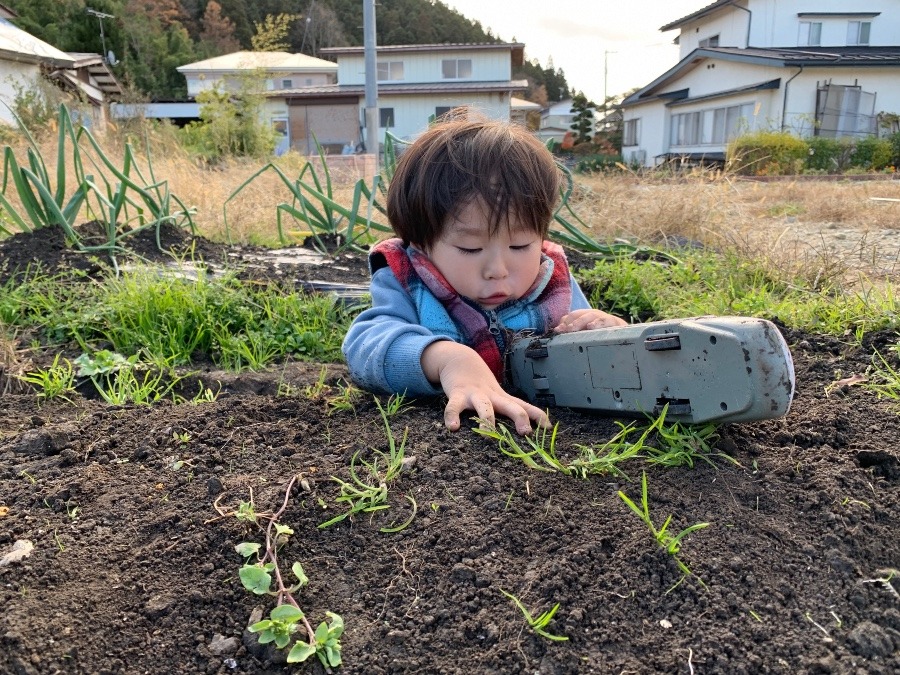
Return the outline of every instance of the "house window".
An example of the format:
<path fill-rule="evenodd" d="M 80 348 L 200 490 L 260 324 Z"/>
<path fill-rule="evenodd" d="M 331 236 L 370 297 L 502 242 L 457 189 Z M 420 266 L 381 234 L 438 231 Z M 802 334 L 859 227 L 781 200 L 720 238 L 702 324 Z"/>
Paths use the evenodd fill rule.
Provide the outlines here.
<path fill-rule="evenodd" d="M 877 117 L 874 113 L 876 94 L 864 91 L 858 86 L 828 84 L 818 89 L 816 107 L 816 124 L 815 135 L 832 138 L 843 137 L 860 137 L 875 134 L 877 130 Z"/>
<path fill-rule="evenodd" d="M 291 79 L 283 79 L 281 83 L 281 88 L 284 89 L 289 89 L 293 87 L 293 83 Z"/>
<path fill-rule="evenodd" d="M 435 118 L 439 118 L 454 109 L 452 106 L 437 106 L 435 109 Z"/>
<path fill-rule="evenodd" d="M 671 145 L 677 146 L 690 145 L 698 145 L 702 142 L 703 118 L 703 111 L 692 112 L 673 115 L 672 119 L 671 134 Z"/>
<path fill-rule="evenodd" d="M 472 77 L 472 59 L 444 59 L 442 62 L 442 75 L 443 79 L 466 79 Z"/>
<path fill-rule="evenodd" d="M 379 61 L 377 64 L 377 79 L 380 81 L 395 81 L 404 79 L 404 70 L 402 61 Z"/>
<path fill-rule="evenodd" d="M 870 41 L 871 22 L 867 21 L 848 21 L 847 45 L 869 45 Z"/>
<path fill-rule="evenodd" d="M 394 108 L 379 108 L 379 128 L 389 128 L 394 127 L 395 122 L 394 113 Z"/>
<path fill-rule="evenodd" d="M 623 146 L 636 146 L 640 144 L 640 118 L 627 120 L 623 124 Z"/>
<path fill-rule="evenodd" d="M 713 110 L 712 128 L 709 142 L 713 144 L 725 144 L 740 134 L 748 125 L 748 121 L 752 115 L 754 105 L 749 103 L 719 108 Z"/>
<path fill-rule="evenodd" d="M 719 35 L 715 35 L 708 38 L 702 39 L 699 43 L 699 47 L 704 48 L 714 48 L 719 46 Z"/>
<path fill-rule="evenodd" d="M 798 46 L 821 46 L 821 38 L 822 22 L 817 22 L 801 21 L 799 28 Z"/>

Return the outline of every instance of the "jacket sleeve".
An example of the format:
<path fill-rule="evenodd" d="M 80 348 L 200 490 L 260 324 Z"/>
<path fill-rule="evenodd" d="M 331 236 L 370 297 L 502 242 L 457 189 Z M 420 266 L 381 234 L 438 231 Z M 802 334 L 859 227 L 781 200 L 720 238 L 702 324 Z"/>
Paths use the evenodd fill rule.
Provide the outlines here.
<path fill-rule="evenodd" d="M 570 274 L 570 281 L 572 298 L 570 311 L 578 309 L 588 309 L 592 307 L 573 275 Z"/>
<path fill-rule="evenodd" d="M 374 272 L 371 283 L 372 306 L 359 314 L 353 322 L 341 345 L 352 379 L 362 387 L 373 392 L 405 394 L 411 396 L 440 394 L 442 390 L 428 382 L 421 367 L 421 356 L 426 347 L 436 341 L 448 338 L 435 334 L 420 324 L 416 307 L 409 293 L 403 288 L 390 269 L 386 267 Z"/>

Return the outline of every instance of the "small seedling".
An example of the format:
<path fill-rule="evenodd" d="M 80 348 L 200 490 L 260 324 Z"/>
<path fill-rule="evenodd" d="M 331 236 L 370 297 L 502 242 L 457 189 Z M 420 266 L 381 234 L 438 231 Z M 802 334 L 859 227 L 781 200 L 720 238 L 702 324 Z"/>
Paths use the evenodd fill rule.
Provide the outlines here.
<path fill-rule="evenodd" d="M 684 562 L 677 555 L 681 549 L 681 543 L 685 536 L 695 531 L 708 527 L 709 523 L 699 523 L 689 526 L 673 536 L 668 529 L 673 515 L 668 516 L 661 527 L 657 529 L 653 522 L 649 512 L 648 490 L 646 472 L 642 476 L 642 489 L 641 506 L 639 507 L 626 495 L 622 491 L 618 491 L 618 495 L 625 503 L 645 524 L 661 548 L 672 557 L 678 567 L 682 572 L 682 578 L 666 591 L 670 592 L 692 573 Z M 701 585 L 705 586 L 701 579 L 697 577 Z"/>
<path fill-rule="evenodd" d="M 67 359 L 60 362 L 61 355 L 57 353 L 49 369 L 30 372 L 20 377 L 23 381 L 36 386 L 39 390 L 37 394 L 38 398 L 48 400 L 59 398 L 68 402 L 73 402 L 66 396 L 74 391 L 75 373 L 71 362 Z"/>
<path fill-rule="evenodd" d="M 173 431 L 173 439 L 180 443 L 182 445 L 188 445 L 192 437 L 191 433 L 188 431 L 179 432 Z"/>
<path fill-rule="evenodd" d="M 74 520 L 77 518 L 80 508 L 78 505 L 71 503 L 71 499 L 65 502 L 65 505 L 68 517 L 72 520 Z"/>
<path fill-rule="evenodd" d="M 392 394 L 383 409 L 381 405 L 376 398 L 376 404 L 387 418 L 392 418 L 404 412 L 412 407 L 412 404 L 406 402 L 405 394 Z"/>
<path fill-rule="evenodd" d="M 295 531 L 278 521 L 288 505 L 291 492 L 299 476 L 295 475 L 288 483 L 282 505 L 275 513 L 262 513 L 256 510 L 251 496 L 250 502 L 241 502 L 236 509 L 229 511 L 218 506 L 218 499 L 214 506 L 221 517 L 233 516 L 243 522 L 253 522 L 264 534 L 264 544 L 253 542 L 241 542 L 234 548 L 246 561 L 239 571 L 239 577 L 245 589 L 257 595 L 274 595 L 277 604 L 270 612 L 269 617 L 251 625 L 248 630 L 253 633 L 259 633 L 258 641 L 262 644 L 274 643 L 277 648 L 284 649 L 290 644 L 298 630 L 305 629 L 306 640 L 296 639 L 287 656 L 288 663 L 302 663 L 315 654 L 326 668 L 341 666 L 341 649 L 340 638 L 344 629 L 342 617 L 326 610 L 327 620 L 322 622 L 314 630 L 293 595 L 310 582 L 300 562 L 296 562 L 290 567 L 297 583 L 287 586 L 278 555 Z"/>
<path fill-rule="evenodd" d="M 355 411 L 355 403 L 362 394 L 361 390 L 351 384 L 340 382 L 337 384 L 338 394 L 327 399 L 327 403 L 329 408 L 329 413 L 339 411 Z"/>
<path fill-rule="evenodd" d="M 326 384 L 326 380 L 328 371 L 326 366 L 322 366 L 319 373 L 318 379 L 311 385 L 306 386 L 303 390 L 304 397 L 311 399 L 316 399 L 321 397 L 330 391 L 330 386 Z"/>
<path fill-rule="evenodd" d="M 321 530 L 359 513 L 372 513 L 390 508 L 388 502 L 388 485 L 396 479 L 402 471 L 405 454 L 405 446 L 408 435 L 408 428 L 405 429 L 399 445 L 390 427 L 388 412 L 376 398 L 375 402 L 380 411 L 388 442 L 388 452 L 374 450 L 375 457 L 371 462 L 361 458 L 361 451 L 357 451 L 352 457 L 349 470 L 351 481 L 346 481 L 334 476 L 330 477 L 340 486 L 340 494 L 335 501 L 349 505 L 346 511 L 318 525 Z M 417 510 L 417 504 L 410 495 L 403 495 L 412 504 L 412 513 L 406 521 L 397 526 L 392 525 L 381 529 L 382 532 L 396 532 L 406 528 L 412 522 Z M 385 465 L 382 470 L 381 463 Z"/>
<path fill-rule="evenodd" d="M 548 632 L 546 628 L 555 615 L 559 608 L 559 602 L 549 610 L 536 617 L 532 615 L 516 596 L 500 588 L 501 593 L 511 600 L 523 614 L 529 626 L 535 633 L 552 641 L 567 641 L 569 638 L 565 636 L 557 635 Z"/>
<path fill-rule="evenodd" d="M 542 471 L 556 471 L 571 476 L 572 470 L 558 458 L 556 452 L 556 440 L 558 428 L 558 423 L 551 430 L 540 426 L 532 435 L 524 437 L 524 443 L 531 449 L 526 449 L 505 425 L 499 424 L 492 426 L 483 420 L 477 419 L 479 426 L 473 430 L 478 434 L 498 442 L 499 449 L 503 454 L 520 460 L 529 468 Z"/>

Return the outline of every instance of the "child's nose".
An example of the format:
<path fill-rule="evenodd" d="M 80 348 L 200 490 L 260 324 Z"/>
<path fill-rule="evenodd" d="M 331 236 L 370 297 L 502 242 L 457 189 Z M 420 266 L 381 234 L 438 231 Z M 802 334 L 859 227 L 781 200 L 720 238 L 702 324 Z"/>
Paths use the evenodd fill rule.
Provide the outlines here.
<path fill-rule="evenodd" d="M 505 278 L 508 274 L 508 267 L 504 258 L 503 255 L 498 253 L 489 257 L 484 268 L 484 276 L 488 279 L 500 279 Z"/>

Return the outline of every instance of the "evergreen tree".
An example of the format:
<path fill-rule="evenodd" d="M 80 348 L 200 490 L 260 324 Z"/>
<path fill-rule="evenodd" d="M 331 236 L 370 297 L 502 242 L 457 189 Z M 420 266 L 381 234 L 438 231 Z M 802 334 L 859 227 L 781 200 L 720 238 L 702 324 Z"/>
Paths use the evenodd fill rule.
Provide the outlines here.
<path fill-rule="evenodd" d="M 575 114 L 571 126 L 576 135 L 575 142 L 577 144 L 590 141 L 595 131 L 595 123 L 594 112 L 596 108 L 595 104 L 587 99 L 583 93 L 577 92 L 573 98 L 572 107 L 570 111 Z"/>

